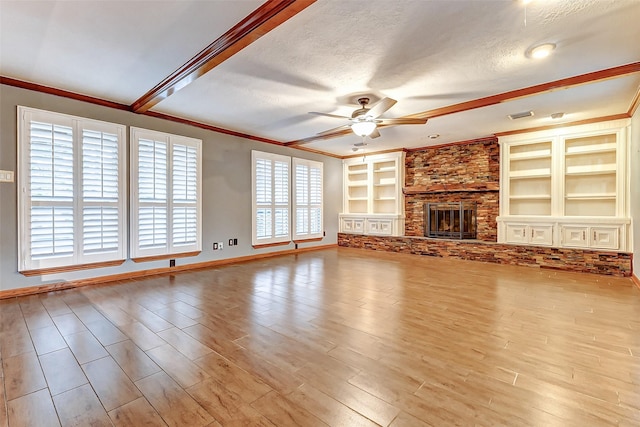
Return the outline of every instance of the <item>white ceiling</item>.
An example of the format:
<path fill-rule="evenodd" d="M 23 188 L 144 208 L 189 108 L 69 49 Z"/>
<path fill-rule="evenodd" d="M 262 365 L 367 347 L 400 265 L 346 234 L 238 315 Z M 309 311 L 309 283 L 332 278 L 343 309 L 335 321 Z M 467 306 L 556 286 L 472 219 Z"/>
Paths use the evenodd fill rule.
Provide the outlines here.
<path fill-rule="evenodd" d="M 640 0 L 535 0 L 527 6 L 516 0 L 319 0 L 183 88 L 157 104 L 150 110 L 258 137 L 284 142 L 303 139 L 347 122 L 338 119 L 309 115 L 310 110 L 349 116 L 359 95 L 368 94 L 374 101 L 388 95 L 399 102 L 382 117 L 400 117 L 640 61 Z M 26 1 L 0 0 L 0 76 L 26 81 L 130 105 L 264 3 L 252 0 L 207 1 Z M 511 130 L 550 125 L 550 113 L 565 112 L 562 123 L 626 113 L 640 84 L 640 71 L 617 78 L 580 85 L 430 119 L 427 124 L 381 128 L 382 137 L 368 141 L 367 151 L 420 147 L 473 139 Z M 349 155 L 359 137 L 351 134 L 335 138 L 315 140 L 304 147 L 338 155 Z M 541 60 L 529 59 L 524 52 L 543 41 L 558 45 L 552 56 Z M 511 122 L 505 115 L 533 109 L 535 116 Z M 430 134 L 440 134 L 438 139 L 428 139 Z"/>

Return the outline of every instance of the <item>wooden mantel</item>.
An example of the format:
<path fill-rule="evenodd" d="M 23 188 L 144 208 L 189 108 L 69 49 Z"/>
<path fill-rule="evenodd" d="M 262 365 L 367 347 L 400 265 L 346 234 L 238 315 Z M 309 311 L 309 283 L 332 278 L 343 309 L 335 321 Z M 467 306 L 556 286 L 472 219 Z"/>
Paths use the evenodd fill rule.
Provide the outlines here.
<path fill-rule="evenodd" d="M 416 194 L 444 193 L 453 192 L 495 192 L 499 191 L 499 182 L 485 182 L 481 183 L 462 183 L 442 184 L 411 186 L 403 187 L 403 193 L 407 195 Z"/>

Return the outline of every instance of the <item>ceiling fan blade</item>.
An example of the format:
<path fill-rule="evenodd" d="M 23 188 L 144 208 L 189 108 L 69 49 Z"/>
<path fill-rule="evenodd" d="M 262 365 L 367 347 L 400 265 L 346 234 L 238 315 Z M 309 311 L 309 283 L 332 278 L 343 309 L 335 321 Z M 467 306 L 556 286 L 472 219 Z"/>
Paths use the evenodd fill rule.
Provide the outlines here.
<path fill-rule="evenodd" d="M 392 98 L 385 97 L 371 106 L 366 115 L 371 117 L 376 118 L 381 115 L 398 102 Z"/>
<path fill-rule="evenodd" d="M 332 114 L 319 112 L 309 112 L 309 114 L 317 115 L 322 116 L 334 118 L 346 119 L 348 120 L 352 119 L 350 117 Z"/>
<path fill-rule="evenodd" d="M 380 119 L 375 121 L 381 125 L 398 125 L 419 124 L 425 124 L 427 121 L 427 119 L 411 118 L 391 118 L 387 119 Z"/>
<path fill-rule="evenodd" d="M 380 137 L 381 135 L 378 129 L 377 128 L 368 136 L 372 139 L 374 139 Z"/>
<path fill-rule="evenodd" d="M 345 130 L 350 128 L 350 125 L 348 124 L 344 125 L 342 125 L 335 128 L 330 129 L 322 132 L 317 133 L 316 135 L 326 135 L 334 133 L 341 130 Z"/>

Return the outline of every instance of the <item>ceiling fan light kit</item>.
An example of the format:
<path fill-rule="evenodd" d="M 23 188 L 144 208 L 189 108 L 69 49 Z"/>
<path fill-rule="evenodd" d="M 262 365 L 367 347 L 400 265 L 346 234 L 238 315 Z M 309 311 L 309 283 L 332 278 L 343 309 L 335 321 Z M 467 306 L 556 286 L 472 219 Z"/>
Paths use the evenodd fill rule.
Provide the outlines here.
<path fill-rule="evenodd" d="M 376 121 L 364 119 L 366 120 L 357 121 L 351 125 L 351 128 L 354 133 L 359 136 L 364 137 L 371 135 L 377 126 L 375 122 Z"/>

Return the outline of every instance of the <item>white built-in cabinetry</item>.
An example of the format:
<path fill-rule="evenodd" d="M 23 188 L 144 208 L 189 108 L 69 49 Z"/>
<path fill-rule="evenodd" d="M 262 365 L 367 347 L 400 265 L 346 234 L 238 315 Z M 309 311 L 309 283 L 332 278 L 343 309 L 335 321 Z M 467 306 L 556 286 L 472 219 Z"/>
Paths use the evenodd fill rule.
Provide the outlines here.
<path fill-rule="evenodd" d="M 627 120 L 612 121 L 509 136 L 500 138 L 501 153 L 500 214 L 498 218 L 498 241 L 504 243 L 619 250 L 624 251 L 631 250 L 628 236 L 630 225 L 628 201 L 629 190 L 627 164 Z"/>
<path fill-rule="evenodd" d="M 340 232 L 377 235 L 399 236 L 404 234 L 404 201 L 402 191 L 404 183 L 404 151 L 344 159 L 343 164 L 344 181 L 343 198 L 343 210 L 339 217 L 340 221 Z"/>

